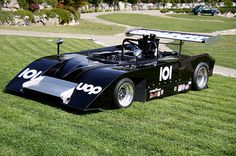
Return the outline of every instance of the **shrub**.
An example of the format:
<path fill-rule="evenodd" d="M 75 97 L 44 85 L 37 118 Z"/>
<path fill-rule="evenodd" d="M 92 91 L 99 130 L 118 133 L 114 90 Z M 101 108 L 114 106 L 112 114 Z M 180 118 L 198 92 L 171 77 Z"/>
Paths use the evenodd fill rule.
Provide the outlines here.
<path fill-rule="evenodd" d="M 220 12 L 220 13 L 224 14 L 225 13 L 231 12 L 232 13 L 236 13 L 236 7 L 220 7 L 222 8 L 218 8 Z"/>
<path fill-rule="evenodd" d="M 3 11 L 0 10 L 0 23 L 2 23 L 12 21 L 14 20 L 13 14 L 11 12 L 7 12 Z"/>
<path fill-rule="evenodd" d="M 236 8 L 232 8 L 231 13 L 232 13 L 236 14 Z"/>
<path fill-rule="evenodd" d="M 161 9 L 160 12 L 163 13 L 167 13 L 168 11 L 168 9 Z"/>
<path fill-rule="evenodd" d="M 75 22 L 76 21 L 80 19 L 80 14 L 74 7 L 70 6 L 71 7 L 65 6 L 67 7 L 63 8 L 69 11 L 73 14 L 74 18 Z"/>
<path fill-rule="evenodd" d="M 160 13 L 166 13 L 172 11 L 175 13 L 191 13 L 192 11 L 193 10 L 189 8 L 177 9 L 171 8 L 169 9 L 163 9 L 159 10 L 162 12 Z"/>
<path fill-rule="evenodd" d="M 226 6 L 230 8 L 231 7 L 233 7 L 233 1 L 231 0 L 225 0 L 225 2 Z"/>
<path fill-rule="evenodd" d="M 4 5 L 5 0 L 0 0 L 0 7 L 2 7 L 3 3 Z"/>
<path fill-rule="evenodd" d="M 183 8 L 182 10 L 186 13 L 192 13 L 192 9 L 190 8 Z"/>
<path fill-rule="evenodd" d="M 57 15 L 55 12 L 48 9 L 44 9 L 36 12 L 33 13 L 38 16 L 46 15 L 48 19 L 49 18 L 55 18 Z"/>
<path fill-rule="evenodd" d="M 35 3 L 40 4 L 46 1 L 44 0 L 28 0 L 29 3 Z"/>
<path fill-rule="evenodd" d="M 58 8 L 54 8 L 50 11 L 54 12 L 59 16 L 60 24 L 68 23 L 73 20 L 72 16 L 71 12 L 70 12 L 67 10 Z"/>
<path fill-rule="evenodd" d="M 105 12 L 111 12 L 113 10 L 107 9 L 106 8 Z"/>
<path fill-rule="evenodd" d="M 74 16 L 75 21 L 80 19 L 80 13 L 75 10 L 71 10 L 73 9 L 71 8 L 70 7 L 71 11 L 66 11 L 68 10 L 57 8 L 55 8 L 51 10 L 48 9 L 44 9 L 33 13 L 36 14 L 34 15 L 41 16 L 46 15 L 48 19 L 49 18 L 55 18 L 58 14 L 59 19 L 61 24 L 68 23 L 73 19 L 73 17 Z M 72 13 L 74 15 L 72 16 Z"/>
<path fill-rule="evenodd" d="M 28 0 L 18 0 L 18 2 L 21 8 L 26 9 L 30 8 L 29 7 L 29 5 Z"/>
<path fill-rule="evenodd" d="M 83 9 L 82 8 L 81 13 L 91 13 L 95 12 L 95 9 Z"/>
<path fill-rule="evenodd" d="M 95 12 L 102 12 L 104 10 L 96 8 L 95 7 Z"/>
<path fill-rule="evenodd" d="M 58 3 L 58 1 L 56 0 L 45 0 L 46 3 L 52 5 L 52 6 L 56 6 Z"/>
<path fill-rule="evenodd" d="M 160 10 L 160 8 L 155 7 L 153 8 L 148 8 L 148 10 Z"/>
<path fill-rule="evenodd" d="M 19 10 L 15 12 L 14 13 L 14 14 L 20 16 L 21 18 L 25 18 L 23 17 L 28 16 L 31 22 L 32 22 L 34 21 L 34 17 L 32 12 L 27 10 Z"/>
<path fill-rule="evenodd" d="M 92 13 L 97 12 L 101 12 L 104 10 L 97 8 L 91 8 L 89 9 L 83 9 L 82 8 L 81 13 Z M 108 12 L 112 10 L 110 10 L 105 10 L 105 12 Z"/>

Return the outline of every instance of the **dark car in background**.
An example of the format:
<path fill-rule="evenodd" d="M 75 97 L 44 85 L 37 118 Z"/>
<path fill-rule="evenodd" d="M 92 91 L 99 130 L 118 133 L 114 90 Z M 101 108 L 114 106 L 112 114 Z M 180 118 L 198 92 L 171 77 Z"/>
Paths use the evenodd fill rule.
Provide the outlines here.
<path fill-rule="evenodd" d="M 213 16 L 217 15 L 218 13 L 219 15 L 219 10 L 215 8 L 210 8 L 207 6 L 203 5 L 199 5 L 195 7 L 192 11 L 195 15 L 201 16 L 203 14 L 211 14 Z"/>

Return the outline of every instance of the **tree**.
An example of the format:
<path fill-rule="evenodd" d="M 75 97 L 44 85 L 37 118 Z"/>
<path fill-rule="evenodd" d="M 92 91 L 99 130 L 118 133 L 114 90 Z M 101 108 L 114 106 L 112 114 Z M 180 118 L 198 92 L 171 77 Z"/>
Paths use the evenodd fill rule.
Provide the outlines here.
<path fill-rule="evenodd" d="M 225 0 L 224 2 L 227 7 L 233 7 L 233 3 L 232 0 Z"/>
<path fill-rule="evenodd" d="M 29 6 L 29 1 L 27 0 L 18 0 L 18 2 L 21 8 L 26 9 L 24 10 L 28 10 Z"/>
<path fill-rule="evenodd" d="M 119 0 L 104 0 L 105 3 L 108 3 L 109 6 L 113 6 L 115 9 L 116 10 L 120 9 L 118 7 Z"/>
<path fill-rule="evenodd" d="M 137 4 L 139 0 L 128 0 L 128 3 L 135 4 Z"/>
<path fill-rule="evenodd" d="M 0 9 L 4 3 L 4 0 L 0 0 Z"/>
<path fill-rule="evenodd" d="M 95 5 L 95 7 L 98 7 L 99 5 L 100 2 L 101 4 L 102 0 L 88 0 L 89 3 Z"/>

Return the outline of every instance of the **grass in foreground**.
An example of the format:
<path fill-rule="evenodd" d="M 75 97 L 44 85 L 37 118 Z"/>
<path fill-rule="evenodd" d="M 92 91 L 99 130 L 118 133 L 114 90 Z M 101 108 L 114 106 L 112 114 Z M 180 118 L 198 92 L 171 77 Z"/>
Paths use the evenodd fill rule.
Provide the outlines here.
<path fill-rule="evenodd" d="M 137 27 L 151 28 L 155 29 L 172 30 L 176 31 L 195 32 L 212 32 L 221 30 L 232 29 L 236 27 L 236 23 L 234 22 L 222 22 L 202 21 L 193 20 L 195 21 L 181 19 L 165 18 L 139 14 L 121 14 L 118 13 L 114 14 L 110 14 L 102 15 L 98 16 L 99 18 L 110 21 L 122 24 L 124 24 Z"/>
<path fill-rule="evenodd" d="M 80 115 L 67 112 L 59 108 L 50 106 L 39 102 L 9 94 L 3 92 L 5 86 L 15 75 L 20 70 L 26 65 L 35 59 L 39 57 L 55 53 L 55 45 L 50 38 L 14 37 L 6 36 L 0 36 L 0 43 L 1 47 L 0 56 L 0 101 L 0 155 L 109 155 L 235 155 L 236 137 L 236 96 L 235 92 L 236 88 L 236 79 L 219 76 L 214 76 L 210 78 L 209 89 L 198 92 L 191 91 L 187 93 L 169 97 L 144 103 L 135 102 L 131 107 L 127 109 L 101 111 L 103 112 Z M 63 48 L 72 51 L 97 47 L 93 43 L 85 40 L 66 39 Z"/>
<path fill-rule="evenodd" d="M 192 43 L 188 42 L 184 43 L 183 48 L 183 52 L 184 54 L 195 55 L 203 53 L 207 53 L 211 56 L 216 59 L 216 64 L 219 65 L 227 67 L 236 69 L 236 60 L 235 62 L 236 56 L 235 50 L 236 48 L 236 36 L 232 36 L 234 35 L 230 36 L 219 36 L 216 42 L 207 44 L 196 43 Z M 169 46 L 172 48 L 175 46 Z"/>
<path fill-rule="evenodd" d="M 201 16 L 197 16 L 193 14 L 169 14 L 167 15 L 172 17 L 184 19 L 199 20 L 203 20 L 215 22 L 236 22 L 236 18 L 229 18 L 221 16 L 217 16 L 205 15 L 205 14 Z"/>
<path fill-rule="evenodd" d="M 112 35 L 120 33 L 124 31 L 125 29 L 124 27 L 113 25 L 108 25 L 100 23 L 83 20 L 79 20 L 80 24 L 76 26 L 35 26 L 26 26 L 28 27 L 20 26 L 0 26 L 0 29 L 17 30 L 33 31 L 46 32 L 65 33 L 75 33 L 100 35 Z"/>

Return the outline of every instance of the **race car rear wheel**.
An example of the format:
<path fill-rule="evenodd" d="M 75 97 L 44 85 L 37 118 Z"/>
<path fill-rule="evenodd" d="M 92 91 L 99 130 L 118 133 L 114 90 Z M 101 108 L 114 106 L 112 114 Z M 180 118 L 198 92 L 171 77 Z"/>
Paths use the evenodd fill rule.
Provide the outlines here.
<path fill-rule="evenodd" d="M 121 79 L 117 84 L 114 91 L 114 104 L 115 108 L 124 108 L 128 107 L 132 104 L 134 96 L 134 85 L 131 79 L 127 78 L 123 78 L 125 79 Z"/>
<path fill-rule="evenodd" d="M 204 89 L 208 87 L 208 83 L 209 75 L 208 70 L 209 68 L 207 64 L 202 62 L 200 63 L 199 63 L 195 69 L 193 77 L 193 89 L 196 90 L 200 90 Z"/>

